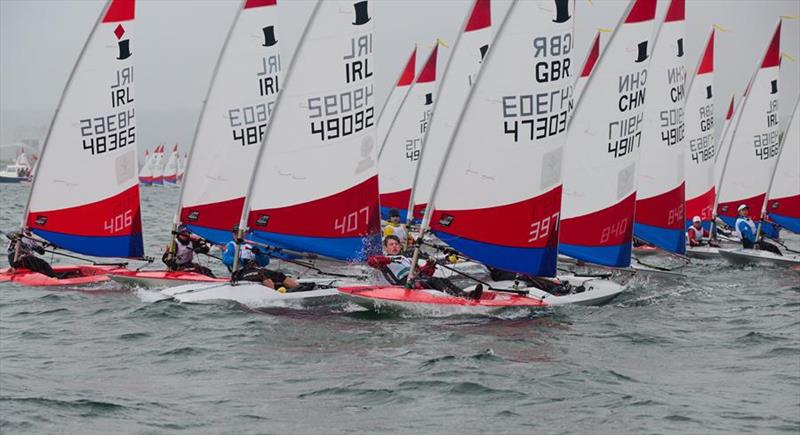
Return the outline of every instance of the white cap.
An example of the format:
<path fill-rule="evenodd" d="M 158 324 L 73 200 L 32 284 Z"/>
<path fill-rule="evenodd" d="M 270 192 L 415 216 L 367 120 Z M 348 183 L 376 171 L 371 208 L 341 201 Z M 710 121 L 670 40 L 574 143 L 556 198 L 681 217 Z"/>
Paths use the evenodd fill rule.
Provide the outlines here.
<path fill-rule="evenodd" d="M 746 204 L 742 204 L 738 206 L 737 211 L 737 212 L 741 212 L 743 209 L 747 209 L 748 208 Z"/>
<path fill-rule="evenodd" d="M 698 222 L 702 222 L 701 218 L 698 216 L 694 216 L 692 220 L 693 223 Z"/>

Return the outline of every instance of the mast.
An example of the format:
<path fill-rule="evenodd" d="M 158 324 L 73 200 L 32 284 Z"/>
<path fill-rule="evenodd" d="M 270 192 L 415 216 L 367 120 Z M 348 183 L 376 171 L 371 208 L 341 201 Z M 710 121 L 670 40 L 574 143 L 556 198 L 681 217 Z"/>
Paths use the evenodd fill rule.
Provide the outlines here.
<path fill-rule="evenodd" d="M 261 165 L 262 156 L 267 146 L 267 139 L 272 128 L 273 124 L 272 120 L 280 109 L 280 103 L 286 92 L 279 92 L 275 104 L 275 109 L 265 130 L 261 145 L 256 156 L 255 166 L 251 175 L 241 214 L 237 236 L 235 241 L 236 243 L 232 273 L 237 271 L 240 260 L 240 251 L 241 245 L 239 241 L 243 239 L 247 229 L 246 225 L 250 207 L 251 195 L 255 186 L 254 182 Z M 317 19 L 318 12 L 323 0 L 317 0 L 308 22 L 300 38 L 297 48 L 288 68 L 285 81 L 284 90 L 290 82 L 290 75 L 296 62 L 305 46 L 308 34 L 313 24 Z"/>
<path fill-rule="evenodd" d="M 48 147 L 49 141 L 55 122 L 58 117 L 60 110 L 69 89 L 72 83 L 75 73 L 83 58 L 91 40 L 102 20 L 106 15 L 113 0 L 107 0 L 106 4 L 97 19 L 89 34 L 73 67 L 60 97 L 56 110 L 52 118 L 41 149 L 38 162 L 40 163 L 44 160 Z M 26 228 L 26 223 L 28 215 L 30 211 L 30 205 L 37 183 L 39 177 L 38 170 L 32 182 L 30 191 L 22 217 L 21 226 L 22 229 Z M 17 251 L 17 257 L 19 254 L 19 247 Z M 138 173 L 138 169 L 134 172 Z"/>
<path fill-rule="evenodd" d="M 191 167 L 192 157 L 195 151 L 195 144 L 199 133 L 201 121 L 202 121 L 206 111 L 209 98 L 214 87 L 219 70 L 222 63 L 223 57 L 226 51 L 237 23 L 247 0 L 242 0 L 231 25 L 228 30 L 219 56 L 213 70 L 211 79 L 205 95 L 199 116 L 195 128 L 188 156 L 184 164 L 182 178 L 185 179 Z M 173 220 L 172 232 L 175 232 L 180 222 L 180 212 L 182 208 L 186 188 L 185 183 L 181 182 L 179 198 Z M 170 251 L 175 251 L 175 238 L 171 237 Z"/>

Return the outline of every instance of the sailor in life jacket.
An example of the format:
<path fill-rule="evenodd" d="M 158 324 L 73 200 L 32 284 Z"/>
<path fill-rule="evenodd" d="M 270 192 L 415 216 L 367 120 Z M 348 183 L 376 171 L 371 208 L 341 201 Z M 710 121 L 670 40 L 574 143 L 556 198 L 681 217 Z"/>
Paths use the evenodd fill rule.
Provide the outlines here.
<path fill-rule="evenodd" d="M 396 209 L 391 209 L 389 212 L 389 219 L 388 223 L 383 230 L 383 236 L 386 237 L 392 235 L 398 238 L 403 246 L 407 246 L 410 239 L 408 231 L 406 226 L 400 222 L 400 212 Z"/>
<path fill-rule="evenodd" d="M 368 258 L 368 264 L 381 271 L 388 281 L 394 285 L 405 285 L 410 272 L 412 263 L 409 257 L 402 255 L 403 246 L 400 238 L 395 235 L 388 235 L 383 239 L 384 256 L 372 256 Z M 429 260 L 419 268 L 416 280 L 413 287 L 417 289 L 435 289 L 455 296 L 477 300 L 481 298 L 483 287 L 479 284 L 472 292 L 466 292 L 446 278 L 434 277 L 436 266 L 435 261 Z"/>
<path fill-rule="evenodd" d="M 214 277 L 213 272 L 208 268 L 193 262 L 195 252 L 204 254 L 209 252 L 210 246 L 201 238 L 192 235 L 191 231 L 185 225 L 181 225 L 178 229 L 174 242 L 174 251 L 171 245 L 167 246 L 166 251 L 162 257 L 162 261 L 173 271 L 187 271 L 199 273 L 207 276 Z"/>
<path fill-rule="evenodd" d="M 694 247 L 703 245 L 709 243 L 710 235 L 709 231 L 704 229 L 702 226 L 702 219 L 698 216 L 694 216 L 692 220 L 692 224 L 687 231 L 687 239 L 690 246 Z"/>
<path fill-rule="evenodd" d="M 10 240 L 7 250 L 9 265 L 13 268 L 18 269 L 27 269 L 51 277 L 59 277 L 49 264 L 43 259 L 36 257 L 35 253 L 44 254 L 47 243 L 42 244 L 32 238 L 31 230 L 26 228 L 21 232 L 16 232 L 6 235 Z M 17 248 L 19 245 L 19 255 L 17 259 Z"/>
<path fill-rule="evenodd" d="M 270 257 L 265 253 L 248 243 L 244 243 L 244 241 L 240 241 L 240 260 L 253 260 L 258 267 L 266 267 L 270 262 Z M 236 248 L 236 240 L 238 236 L 239 228 L 238 224 L 232 228 L 232 240 L 225 245 L 222 260 L 224 265 L 232 272 Z"/>
<path fill-rule="evenodd" d="M 754 249 L 756 242 L 756 227 L 754 222 L 749 218 L 749 208 L 744 204 L 740 204 L 737 210 L 739 216 L 735 223 L 735 229 L 737 234 L 741 239 L 744 249 Z"/>

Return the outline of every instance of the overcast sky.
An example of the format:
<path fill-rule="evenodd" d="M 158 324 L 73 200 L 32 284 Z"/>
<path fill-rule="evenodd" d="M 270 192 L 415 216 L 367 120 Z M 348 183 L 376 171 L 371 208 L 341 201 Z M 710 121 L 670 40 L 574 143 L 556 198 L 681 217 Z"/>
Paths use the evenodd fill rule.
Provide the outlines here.
<path fill-rule="evenodd" d="M 132 51 L 136 54 L 136 97 L 140 156 L 145 146 L 177 142 L 187 150 L 214 65 L 240 0 L 137 0 L 136 35 Z M 104 4 L 101 0 L 0 0 L 0 143 L 7 143 L 35 133 L 29 127 L 48 125 L 71 68 Z M 687 69 L 692 72 L 713 23 L 729 30 L 718 34 L 716 41 L 716 90 L 717 116 L 723 114 L 731 92 L 739 94 L 762 56 L 780 16 L 800 16 L 800 0 L 687 0 Z M 415 42 L 422 44 L 422 59 L 437 37 L 453 43 L 471 0 L 375 0 L 376 95 L 382 104 Z M 597 27 L 614 28 L 628 0 L 577 0 L 575 62 L 581 64 Z M 784 61 L 781 73 L 781 117 L 787 117 L 800 88 L 800 21 L 784 20 L 781 51 L 794 57 L 797 61 Z M 284 57 L 282 64 L 287 65 L 314 4 L 313 0 L 279 0 L 281 23 L 278 37 Z M 493 4 L 493 23 L 499 23 L 510 2 L 495 0 Z M 659 17 L 663 16 L 669 0 L 659 0 Z M 449 50 L 444 49 L 439 65 L 442 70 Z"/>

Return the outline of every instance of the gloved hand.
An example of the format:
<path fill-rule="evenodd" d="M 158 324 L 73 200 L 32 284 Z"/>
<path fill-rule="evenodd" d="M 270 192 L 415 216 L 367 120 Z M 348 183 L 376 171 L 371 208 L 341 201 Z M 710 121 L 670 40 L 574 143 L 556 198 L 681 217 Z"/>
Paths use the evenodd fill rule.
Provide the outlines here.
<path fill-rule="evenodd" d="M 422 276 L 429 276 L 429 277 L 434 275 L 436 269 L 436 265 L 435 261 L 431 260 L 428 260 L 423 266 L 419 268 L 419 274 Z"/>
<path fill-rule="evenodd" d="M 392 262 L 391 258 L 384 256 L 370 256 L 367 261 L 368 265 L 374 268 L 379 269 L 383 268 Z"/>

